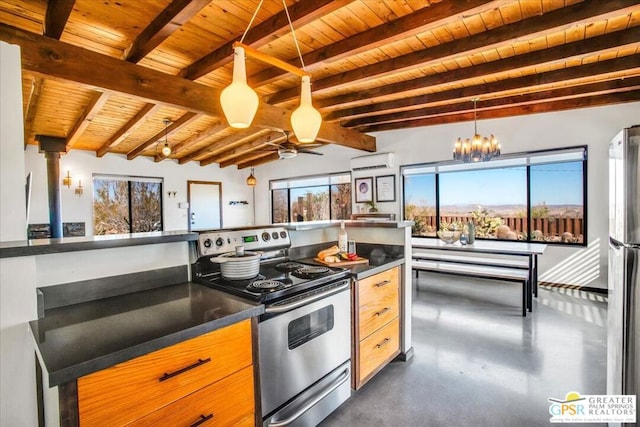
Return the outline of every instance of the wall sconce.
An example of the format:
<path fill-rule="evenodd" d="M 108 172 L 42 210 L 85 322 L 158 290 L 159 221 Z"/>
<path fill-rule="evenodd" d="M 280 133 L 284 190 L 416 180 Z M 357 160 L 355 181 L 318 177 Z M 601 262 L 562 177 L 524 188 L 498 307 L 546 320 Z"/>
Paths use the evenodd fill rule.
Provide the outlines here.
<path fill-rule="evenodd" d="M 75 194 L 79 196 L 78 197 L 82 196 L 83 192 L 83 187 L 81 183 L 81 181 L 80 179 L 78 185 L 75 189 Z"/>
<path fill-rule="evenodd" d="M 66 177 L 63 177 L 62 183 L 69 188 L 71 187 L 72 183 L 72 179 L 70 175 L 70 171 L 68 169 Z"/>
<path fill-rule="evenodd" d="M 177 194 L 177 191 L 167 191 L 168 198 L 169 197 L 171 197 L 175 198 Z"/>

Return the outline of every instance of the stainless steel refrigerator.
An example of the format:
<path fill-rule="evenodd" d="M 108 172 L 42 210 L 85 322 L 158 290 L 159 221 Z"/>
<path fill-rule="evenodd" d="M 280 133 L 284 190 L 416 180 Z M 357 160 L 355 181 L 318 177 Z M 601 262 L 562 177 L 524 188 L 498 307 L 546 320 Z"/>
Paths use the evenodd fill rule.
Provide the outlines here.
<path fill-rule="evenodd" d="M 621 131 L 611 142 L 609 148 L 609 258 L 608 281 L 608 348 L 607 371 L 607 394 L 637 395 L 640 391 L 639 383 L 640 367 L 640 271 L 640 124 Z"/>

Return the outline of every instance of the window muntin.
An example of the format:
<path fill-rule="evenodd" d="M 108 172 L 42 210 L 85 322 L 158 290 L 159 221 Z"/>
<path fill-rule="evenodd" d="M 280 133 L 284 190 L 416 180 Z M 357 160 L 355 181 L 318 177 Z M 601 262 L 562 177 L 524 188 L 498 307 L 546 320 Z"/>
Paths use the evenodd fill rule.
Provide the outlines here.
<path fill-rule="evenodd" d="M 404 218 L 416 222 L 412 231 L 415 237 L 435 236 L 435 230 L 453 222 L 460 225 L 469 221 L 459 204 L 470 205 L 472 201 L 476 206 L 469 213 L 475 223 L 478 238 L 497 238 L 503 240 L 542 241 L 546 243 L 586 244 L 586 147 L 571 147 L 566 149 L 552 150 L 507 155 L 502 159 L 485 163 L 463 164 L 451 162 L 403 166 L 401 170 L 403 177 L 403 202 Z M 428 229 L 424 224 L 431 219 L 436 223 Z M 417 203 L 420 199 L 436 201 L 432 203 Z M 428 209 L 428 214 L 415 214 Z"/>
<path fill-rule="evenodd" d="M 163 230 L 162 217 L 162 180 L 154 178 L 94 175 L 93 180 L 94 193 L 93 197 L 94 223 L 94 235 L 133 233 Z"/>

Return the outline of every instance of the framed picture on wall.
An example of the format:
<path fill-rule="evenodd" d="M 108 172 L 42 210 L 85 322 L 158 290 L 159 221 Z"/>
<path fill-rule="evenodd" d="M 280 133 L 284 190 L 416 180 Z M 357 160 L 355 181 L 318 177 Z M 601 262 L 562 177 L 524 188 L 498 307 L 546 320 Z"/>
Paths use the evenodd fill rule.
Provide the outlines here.
<path fill-rule="evenodd" d="M 376 176 L 376 202 L 392 202 L 396 201 L 395 188 L 395 175 L 388 175 L 384 176 Z"/>
<path fill-rule="evenodd" d="M 355 178 L 355 199 L 356 203 L 373 202 L 373 177 L 367 177 L 365 178 Z"/>

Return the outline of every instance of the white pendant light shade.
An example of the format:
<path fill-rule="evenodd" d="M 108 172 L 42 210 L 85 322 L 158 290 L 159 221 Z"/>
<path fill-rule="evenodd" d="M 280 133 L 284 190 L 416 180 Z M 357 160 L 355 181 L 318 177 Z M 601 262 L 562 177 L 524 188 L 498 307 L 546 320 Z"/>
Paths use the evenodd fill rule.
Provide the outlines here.
<path fill-rule="evenodd" d="M 248 86 L 246 79 L 245 56 L 243 47 L 235 47 L 235 55 L 233 69 L 233 79 L 231 84 L 222 90 L 220 97 L 221 105 L 226 118 L 230 126 L 236 128 L 245 128 L 249 127 L 257 111 L 259 100 L 258 96 L 255 91 Z"/>
<path fill-rule="evenodd" d="M 301 94 L 300 105 L 292 114 L 291 119 L 291 124 L 294 132 L 299 142 L 313 142 L 316 138 L 322 122 L 322 118 L 320 114 L 312 105 L 311 101 L 310 76 L 302 76 Z"/>
<path fill-rule="evenodd" d="M 171 154 L 172 150 L 170 146 L 169 146 L 167 142 L 166 141 L 161 151 L 163 156 L 166 157 L 167 157 Z"/>

